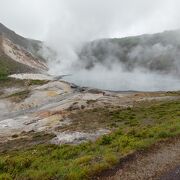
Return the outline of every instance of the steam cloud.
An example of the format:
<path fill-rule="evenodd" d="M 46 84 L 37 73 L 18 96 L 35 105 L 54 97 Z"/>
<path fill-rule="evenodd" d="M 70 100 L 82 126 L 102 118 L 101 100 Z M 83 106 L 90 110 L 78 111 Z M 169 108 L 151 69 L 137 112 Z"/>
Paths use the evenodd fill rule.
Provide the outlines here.
<path fill-rule="evenodd" d="M 179 20 L 180 14 L 178 9 L 179 1 L 175 0 L 165 0 L 149 1 L 137 0 L 133 1 L 103 0 L 79 0 L 75 1 L 71 0 L 61 0 L 61 3 L 55 1 L 56 7 L 54 13 L 54 19 L 49 20 L 45 40 L 47 45 L 54 49 L 56 53 L 53 56 L 45 51 L 45 56 L 49 56 L 49 61 L 50 73 L 54 75 L 73 74 L 65 79 L 75 83 L 79 85 L 114 90 L 136 90 L 147 91 L 170 90 L 180 90 L 180 35 L 179 31 L 167 32 L 162 35 L 133 37 L 120 40 L 116 39 L 103 39 L 101 38 L 120 37 L 148 33 L 153 33 L 159 31 L 179 28 Z"/>

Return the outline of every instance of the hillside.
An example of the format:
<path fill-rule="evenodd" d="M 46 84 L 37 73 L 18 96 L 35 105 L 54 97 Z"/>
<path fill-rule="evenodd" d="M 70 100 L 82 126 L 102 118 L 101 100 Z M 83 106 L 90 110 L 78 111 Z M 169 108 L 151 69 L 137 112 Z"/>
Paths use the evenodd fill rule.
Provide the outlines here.
<path fill-rule="evenodd" d="M 13 31 L 9 29 L 1 23 L 0 24 L 0 36 L 2 36 L 2 35 L 8 39 L 15 44 L 19 46 L 24 48 L 26 50 L 31 52 L 32 53 L 37 55 L 37 53 L 40 49 L 42 45 L 42 42 L 40 41 L 29 39 L 23 37 L 17 34 Z"/>
<path fill-rule="evenodd" d="M 79 57 L 82 63 L 84 68 L 88 69 L 92 69 L 95 65 L 100 64 L 109 68 L 114 64 L 121 66 L 124 70 L 130 72 L 137 69 L 141 69 L 147 71 L 151 71 L 160 73 L 165 74 L 172 74 L 180 77 L 180 30 L 175 31 L 166 31 L 161 33 L 145 35 L 131 37 L 110 39 L 103 39 L 94 41 L 89 43 L 84 46 L 80 53 Z"/>
<path fill-rule="evenodd" d="M 14 32 L 10 30 L 2 24 L 0 22 L 0 74 L 10 74 L 14 73 L 33 72 L 39 72 L 46 71 L 47 69 L 46 63 L 44 59 L 40 57 L 39 51 L 42 45 L 42 42 L 34 40 L 23 38 L 25 37 L 20 36 Z"/>
<path fill-rule="evenodd" d="M 11 74 L 32 72 L 37 72 L 37 70 L 32 68 L 20 63 L 13 60 L 7 56 L 5 55 L 1 55 L 0 58 L 0 79 L 7 76 L 7 75 Z"/>

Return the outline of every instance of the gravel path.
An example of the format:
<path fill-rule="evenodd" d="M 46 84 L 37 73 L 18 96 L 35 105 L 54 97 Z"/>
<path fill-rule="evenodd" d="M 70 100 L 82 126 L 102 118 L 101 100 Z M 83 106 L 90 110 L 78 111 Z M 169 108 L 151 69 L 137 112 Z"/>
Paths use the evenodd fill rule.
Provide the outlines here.
<path fill-rule="evenodd" d="M 162 176 L 161 175 L 160 180 L 180 180 L 180 165 L 176 167 L 170 171 L 166 173 Z"/>
<path fill-rule="evenodd" d="M 158 145 L 150 150 L 146 153 L 138 154 L 131 160 L 122 164 L 113 174 L 109 171 L 109 175 L 102 175 L 105 176 L 98 179 L 109 180 L 159 180 L 157 179 L 164 180 L 175 180 L 180 179 L 180 173 L 176 173 L 180 171 L 180 138 L 175 138 L 177 139 L 174 139 L 170 142 L 164 142 Z"/>

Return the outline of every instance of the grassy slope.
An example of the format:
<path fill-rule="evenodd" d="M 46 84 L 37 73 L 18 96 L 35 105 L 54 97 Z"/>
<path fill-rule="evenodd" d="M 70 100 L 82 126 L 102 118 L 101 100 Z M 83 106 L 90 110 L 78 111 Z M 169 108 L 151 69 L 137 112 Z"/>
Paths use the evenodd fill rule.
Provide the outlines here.
<path fill-rule="evenodd" d="M 33 80 L 29 80 L 28 82 L 25 80 L 17 80 L 10 78 L 8 78 L 8 75 L 16 73 L 24 73 L 31 72 L 35 72 L 37 71 L 32 68 L 30 68 L 27 66 L 17 62 L 4 55 L 0 55 L 0 89 L 4 87 L 19 86 L 25 86 L 26 83 L 28 86 L 33 85 L 42 85 L 48 82 L 49 81 Z"/>
<path fill-rule="evenodd" d="M 15 85 L 19 86 L 17 85 L 23 86 L 24 84 L 24 82 L 20 80 L 16 80 L 9 78 L 8 79 L 8 75 L 15 73 L 17 73 L 22 70 L 24 72 L 29 69 L 27 69 L 22 65 L 18 63 L 17 63 L 6 56 L 4 55 L 0 55 L 0 89 L 6 87 L 10 87 Z"/>
<path fill-rule="evenodd" d="M 0 157 L 0 179 L 51 179 L 86 179 L 99 172 L 112 166 L 119 162 L 119 160 L 129 154 L 138 150 L 146 148 L 158 141 L 170 137 L 180 135 L 180 100 L 175 101 L 159 102 L 138 104 L 133 108 L 121 109 L 123 108 L 115 109 L 101 109 L 89 110 L 88 115 L 93 114 L 94 118 L 98 118 L 101 116 L 116 124 L 116 131 L 111 134 L 103 136 L 95 142 L 90 142 L 78 145 L 63 145 L 59 146 L 53 145 L 41 145 L 28 150 L 23 150 L 1 154 Z M 85 115 L 88 111 L 84 111 Z"/>
<path fill-rule="evenodd" d="M 12 60 L 6 56 L 5 55 L 1 55 L 0 58 L 0 78 L 4 77 L 10 74 L 17 73 L 29 72 L 33 71 L 33 69 L 28 67 L 29 66 L 24 65 Z"/>

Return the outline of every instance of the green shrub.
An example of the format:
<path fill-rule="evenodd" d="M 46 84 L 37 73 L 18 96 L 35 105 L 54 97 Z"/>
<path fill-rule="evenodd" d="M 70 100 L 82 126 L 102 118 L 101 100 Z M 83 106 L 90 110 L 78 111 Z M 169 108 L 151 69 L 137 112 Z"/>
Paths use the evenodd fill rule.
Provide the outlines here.
<path fill-rule="evenodd" d="M 0 174 L 0 180 L 12 180 L 12 179 L 11 175 L 7 173 L 2 173 L 4 174 Z"/>
<path fill-rule="evenodd" d="M 101 139 L 100 144 L 103 145 L 107 145 L 111 144 L 112 141 L 112 137 L 108 135 L 104 135 Z"/>
<path fill-rule="evenodd" d="M 165 131 L 161 131 L 160 133 L 159 131 L 158 137 L 161 138 L 166 138 L 170 136 L 170 134 L 169 133 Z"/>

